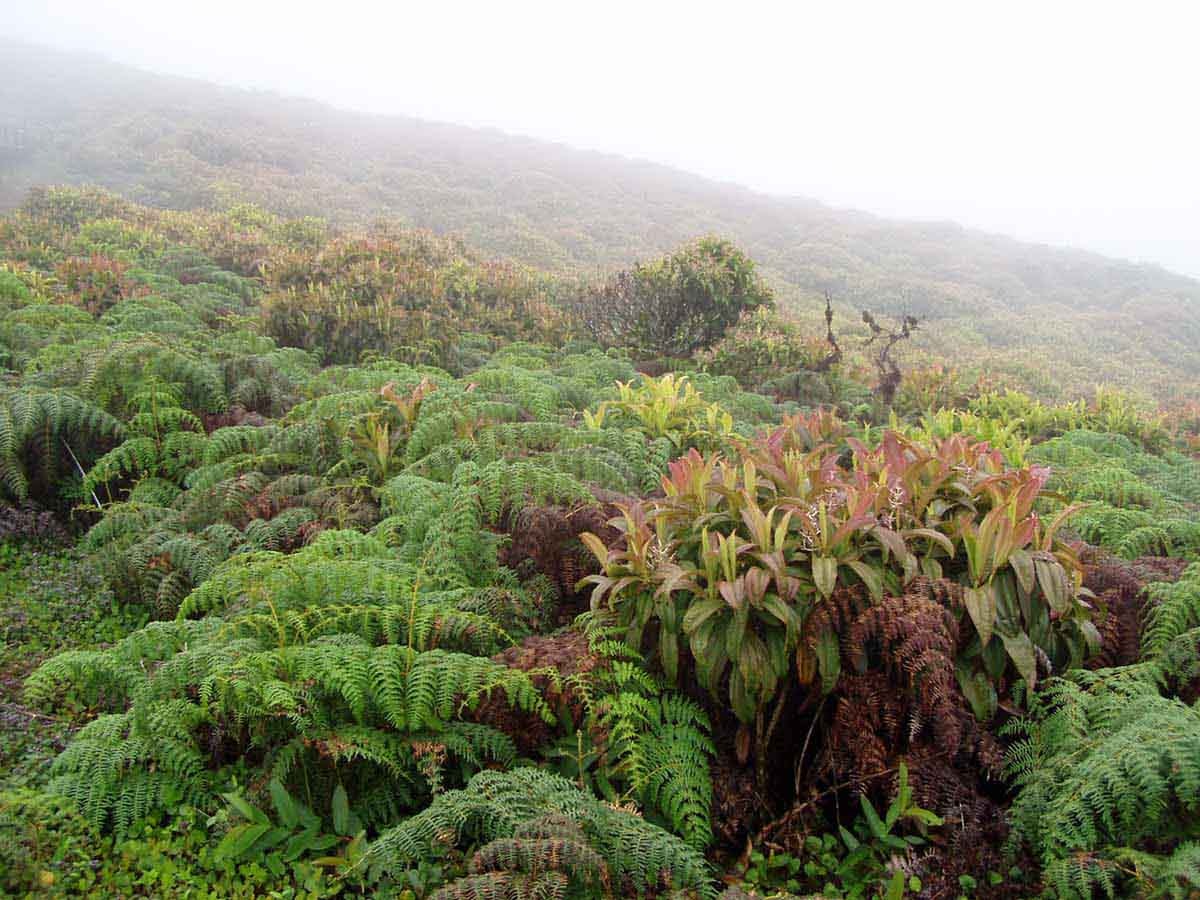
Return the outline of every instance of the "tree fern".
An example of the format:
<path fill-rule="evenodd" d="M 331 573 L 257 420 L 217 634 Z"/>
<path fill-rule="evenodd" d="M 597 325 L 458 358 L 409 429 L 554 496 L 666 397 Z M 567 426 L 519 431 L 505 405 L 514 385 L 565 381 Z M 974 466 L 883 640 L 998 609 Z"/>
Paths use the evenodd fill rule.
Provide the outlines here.
<path fill-rule="evenodd" d="M 491 616 L 463 610 L 446 603 L 430 602 L 428 596 L 414 593 L 412 601 L 383 605 L 365 603 L 351 604 L 334 604 L 277 612 L 255 610 L 230 618 L 222 628 L 231 635 L 253 636 L 265 643 L 273 640 L 285 644 L 306 643 L 323 636 L 338 634 L 353 634 L 372 644 L 403 644 L 417 649 L 450 648 L 481 655 L 495 653 L 512 641 L 503 629 Z"/>
<path fill-rule="evenodd" d="M 217 629 L 195 646 L 185 646 L 150 672 L 128 643 L 107 657 L 71 655 L 51 659 L 31 680 L 28 698 L 45 701 L 70 686 L 111 687 L 133 702 L 129 712 L 99 719 L 77 737 L 55 763 L 56 788 L 81 801 L 91 818 L 101 824 L 112 815 L 118 828 L 127 827 L 126 805 L 135 818 L 171 802 L 172 796 L 197 796 L 209 789 L 198 727 L 250 729 L 269 748 L 286 746 L 297 738 L 320 756 L 362 761 L 405 772 L 405 780 L 441 778 L 421 765 L 422 746 L 437 747 L 470 768 L 513 762 L 516 753 L 510 739 L 486 726 L 455 721 L 461 710 L 498 690 L 511 706 L 547 717 L 546 704 L 526 674 L 480 657 L 440 650 L 419 651 L 400 645 L 373 646 L 346 634 L 315 638 L 311 643 L 266 649 L 256 639 L 238 639 Z M 344 728 L 359 736 L 352 746 L 344 745 Z"/>
<path fill-rule="evenodd" d="M 479 868 L 507 861 L 517 868 L 524 856 L 532 861 L 535 848 L 547 852 L 553 845 L 535 844 L 528 855 L 515 850 L 511 844 L 488 848 L 492 841 L 518 837 L 525 830 L 551 819 L 567 823 L 558 829 L 576 827 L 587 843 L 579 841 L 562 865 L 575 857 L 583 860 L 586 846 L 605 863 L 616 895 L 636 894 L 651 888 L 690 889 L 702 897 L 716 896 L 705 859 L 679 839 L 641 819 L 601 803 L 564 778 L 536 769 L 517 769 L 507 773 L 483 772 L 475 776 L 465 789 L 439 795 L 428 808 L 381 835 L 368 852 L 371 859 L 394 873 L 425 860 L 432 860 L 445 848 L 476 840 L 484 844 Z M 551 853 L 537 856 L 541 866 L 553 870 Z M 477 885 L 460 887 L 477 891 Z M 466 896 L 487 896 L 467 892 Z"/>
<path fill-rule="evenodd" d="M 1187 896 L 1197 887 L 1194 840 L 1200 811 L 1200 708 L 1168 693 L 1172 685 L 1192 682 L 1198 671 L 1196 648 L 1200 641 L 1196 583 L 1198 573 L 1194 565 L 1177 584 L 1153 585 L 1143 641 L 1143 659 L 1135 665 L 1053 679 L 1032 699 L 1030 719 L 1015 721 L 1011 729 L 1025 736 L 1010 749 L 1008 767 L 1019 789 L 1011 810 L 1015 836 L 1028 844 L 1044 863 L 1044 881 L 1060 896 L 1087 898 L 1099 891 L 1106 895 Z"/>
<path fill-rule="evenodd" d="M 190 731 L 204 720 L 202 711 L 182 700 L 147 711 L 139 717 L 129 713 L 103 716 L 83 727 L 51 767 L 51 789 L 70 797 L 98 828 L 111 824 L 119 834 L 153 811 L 183 802 L 198 803 L 209 787 L 203 759 L 191 739 Z"/>
<path fill-rule="evenodd" d="M 698 849 L 705 847 L 713 838 L 710 814 L 713 792 L 708 763 L 717 751 L 709 738 L 710 722 L 703 710 L 691 700 L 666 688 L 642 667 L 637 655 L 622 641 L 613 639 L 616 630 L 588 613 L 580 624 L 587 629 L 590 649 L 604 660 L 604 665 L 570 678 L 571 687 L 584 706 L 589 739 L 608 763 L 603 777 L 610 783 L 628 786 L 630 796 L 641 802 L 646 811 Z"/>
<path fill-rule="evenodd" d="M 1193 563 L 1175 583 L 1158 583 L 1150 585 L 1147 590 L 1148 600 L 1145 625 L 1142 642 L 1144 655 L 1153 657 L 1164 652 L 1172 642 L 1192 629 L 1200 628 L 1200 563 Z"/>
<path fill-rule="evenodd" d="M 1163 816 L 1182 815 L 1184 820 L 1200 811 L 1200 713 L 1179 701 L 1159 696 L 1155 686 L 1134 681 L 1118 685 L 1109 684 L 1089 692 L 1067 681 L 1056 684 L 1042 701 L 1050 711 L 1036 727 L 1034 742 L 1018 753 L 1013 771 L 1023 792 L 1014 808 L 1014 821 L 1044 854 L 1053 857 L 1119 842 L 1171 838 Z"/>
<path fill-rule="evenodd" d="M 284 510 L 270 519 L 257 518 L 248 523 L 244 530 L 244 548 L 250 550 L 273 550 L 284 549 L 302 543 L 305 527 L 317 521 L 318 517 L 313 510 L 303 507 Z"/>
<path fill-rule="evenodd" d="M 0 485 L 11 499 L 24 500 L 29 496 L 31 484 L 36 481 L 41 485 L 41 498 L 45 503 L 54 499 L 55 480 L 95 460 L 98 455 L 97 449 L 124 436 L 125 428 L 117 419 L 83 399 L 62 391 L 48 392 L 24 389 L 0 395 Z"/>
<path fill-rule="evenodd" d="M 510 463 L 497 461 L 474 471 L 464 466 L 456 474 L 456 481 L 465 478 L 475 480 L 478 486 L 482 513 L 487 521 L 496 522 L 505 511 L 531 503 L 537 505 L 555 504 L 568 506 L 592 501 L 592 495 L 582 483 L 567 473 L 541 467 L 525 461 Z"/>
<path fill-rule="evenodd" d="M 1200 552 L 1200 531 L 1195 522 L 1193 507 L 1200 498 L 1200 462 L 1174 452 L 1147 452 L 1125 436 L 1075 430 L 1032 448 L 1030 458 L 1052 464 L 1051 487 L 1074 500 L 1087 501 L 1088 506 L 1073 517 L 1070 526 L 1083 538 L 1127 558 L 1149 555 L 1190 555 Z"/>
<path fill-rule="evenodd" d="M 278 428 L 271 426 L 262 427 L 243 425 L 222 427 L 210 433 L 203 453 L 202 462 L 206 465 L 211 465 L 241 454 L 252 454 L 264 449 L 278 433 Z"/>

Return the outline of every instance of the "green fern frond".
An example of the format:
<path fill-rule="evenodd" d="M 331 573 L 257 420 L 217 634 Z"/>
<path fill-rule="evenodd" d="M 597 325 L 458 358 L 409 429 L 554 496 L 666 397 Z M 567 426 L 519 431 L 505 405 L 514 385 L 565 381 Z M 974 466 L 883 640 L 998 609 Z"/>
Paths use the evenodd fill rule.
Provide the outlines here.
<path fill-rule="evenodd" d="M 587 846 L 605 862 L 616 890 L 637 893 L 653 888 L 691 890 L 704 899 L 717 896 L 707 864 L 701 855 L 679 839 L 640 818 L 605 805 L 566 779 L 538 769 L 518 769 L 508 772 L 480 772 L 465 789 L 441 794 L 425 810 L 382 834 L 368 852 L 371 859 L 394 873 L 425 860 L 433 860 L 443 849 L 472 839 L 484 843 L 516 837 L 522 828 L 551 816 L 574 823 L 586 840 Z"/>

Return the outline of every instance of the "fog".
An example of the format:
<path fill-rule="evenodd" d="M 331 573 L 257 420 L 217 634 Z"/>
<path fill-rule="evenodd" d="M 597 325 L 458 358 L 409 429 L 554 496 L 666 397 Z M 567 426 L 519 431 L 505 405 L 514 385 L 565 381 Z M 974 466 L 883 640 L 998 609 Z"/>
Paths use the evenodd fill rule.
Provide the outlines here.
<path fill-rule="evenodd" d="M 649 159 L 771 193 L 798 194 L 891 216 L 946 219 L 1027 239 L 1086 248 L 1200 275 L 1200 123 L 1195 114 L 1200 58 L 1194 46 L 1200 14 L 1187 3 L 790 3 L 774 2 L 420 3 L 178 2 L 143 0 L 10 0 L 0 30 L 12 36 L 96 53 L 154 70 L 312 97 L 355 110 L 412 115 L 509 131 Z"/>

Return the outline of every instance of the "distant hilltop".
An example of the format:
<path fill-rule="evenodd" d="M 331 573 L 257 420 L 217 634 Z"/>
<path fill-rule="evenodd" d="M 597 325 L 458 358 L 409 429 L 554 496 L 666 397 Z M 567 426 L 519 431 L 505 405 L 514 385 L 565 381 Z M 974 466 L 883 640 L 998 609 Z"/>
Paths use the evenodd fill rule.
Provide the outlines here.
<path fill-rule="evenodd" d="M 368 224 L 383 217 L 461 237 L 479 249 L 551 271 L 614 269 L 661 254 L 697 235 L 716 234 L 732 239 L 756 260 L 786 310 L 818 320 L 826 291 L 845 314 L 863 308 L 916 315 L 926 322 L 913 350 L 954 345 L 991 372 L 1017 374 L 1024 383 L 1082 393 L 1101 380 L 1168 400 L 1200 379 L 1200 282 L 1155 266 L 1130 263 L 1082 251 L 1031 244 L 946 223 L 903 222 L 830 207 L 808 199 L 769 196 L 655 164 L 502 133 L 410 118 L 345 112 L 318 102 L 151 73 L 88 56 L 0 41 L 0 121 L 42 129 L 37 140 L 13 137 L 0 180 L 0 208 L 18 206 L 33 185 L 58 183 L 101 185 L 136 201 L 168 209 L 223 208 L 247 200 L 286 216 L 320 215 L 342 224 Z"/>

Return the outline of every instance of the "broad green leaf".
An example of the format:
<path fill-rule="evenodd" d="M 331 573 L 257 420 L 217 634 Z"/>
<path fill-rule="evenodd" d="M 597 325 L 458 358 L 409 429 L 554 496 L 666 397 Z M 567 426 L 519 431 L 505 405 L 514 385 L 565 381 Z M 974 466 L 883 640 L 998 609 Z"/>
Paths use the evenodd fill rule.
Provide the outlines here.
<path fill-rule="evenodd" d="M 897 796 L 889 805 L 885 815 L 884 824 L 885 830 L 890 833 L 896 824 L 900 817 L 905 805 L 900 796 Z"/>
<path fill-rule="evenodd" d="M 848 850 L 852 852 L 859 848 L 860 843 L 853 835 L 850 831 L 843 826 L 839 826 L 839 832 Z"/>
<path fill-rule="evenodd" d="M 979 636 L 982 645 L 986 646 L 990 640 L 993 632 L 996 616 L 996 600 L 990 583 L 978 588 L 968 586 L 964 591 L 964 600 L 967 610 Z"/>
<path fill-rule="evenodd" d="M 793 634 L 798 626 L 795 610 L 777 596 L 770 594 L 765 597 L 762 605 L 765 612 L 778 620 L 780 624 L 784 626 L 789 636 Z"/>
<path fill-rule="evenodd" d="M 350 836 L 350 811 L 347 793 L 343 785 L 338 784 L 333 793 L 331 803 L 331 807 L 334 829 L 337 834 L 345 836 Z"/>
<path fill-rule="evenodd" d="M 268 824 L 260 823 L 246 823 L 234 827 L 227 833 L 215 850 L 214 855 L 216 859 L 238 859 L 261 837 L 272 827 Z"/>
<path fill-rule="evenodd" d="M 778 680 L 788 675 L 790 643 L 786 634 L 778 629 L 770 629 L 764 636 L 769 664 L 773 679 Z"/>
<path fill-rule="evenodd" d="M 309 842 L 309 849 L 313 851 L 321 851 L 326 850 L 338 844 L 340 839 L 337 835 L 329 834 L 319 834 Z"/>
<path fill-rule="evenodd" d="M 883 584 L 883 572 L 870 564 L 860 560 L 851 560 L 847 564 L 859 577 L 867 587 L 873 600 L 877 602 L 881 601 L 884 595 Z"/>
<path fill-rule="evenodd" d="M 1055 560 L 1036 559 L 1035 564 L 1039 584 L 1051 608 L 1060 614 L 1070 611 L 1072 598 L 1066 574 L 1061 565 Z"/>
<path fill-rule="evenodd" d="M 1023 613 L 1015 579 L 1006 572 L 1001 572 L 993 579 L 990 585 L 993 596 L 996 602 L 996 614 L 994 630 L 1011 633 L 1021 630 Z"/>
<path fill-rule="evenodd" d="M 1004 646 L 1001 641 L 991 641 L 982 648 L 980 655 L 984 666 L 984 670 L 990 679 L 996 681 L 1002 677 L 1007 667 L 1008 659 Z"/>
<path fill-rule="evenodd" d="M 899 785 L 897 795 L 895 801 L 898 809 L 902 812 L 908 810 L 911 805 L 912 795 L 912 790 L 908 780 L 908 771 L 906 763 L 902 760 L 899 764 L 898 771 L 898 781 Z"/>
<path fill-rule="evenodd" d="M 908 810 L 908 817 L 913 818 L 927 826 L 940 826 L 944 824 L 944 819 L 933 812 L 919 807 L 913 807 Z"/>
<path fill-rule="evenodd" d="M 826 599 L 830 597 L 836 585 L 838 564 L 836 558 L 823 556 L 814 556 L 811 561 L 815 585 L 822 596 Z"/>
<path fill-rule="evenodd" d="M 748 631 L 743 639 L 737 658 L 737 664 L 745 680 L 748 690 L 757 693 L 761 685 L 769 685 L 775 680 L 768 650 L 760 637 L 752 631 Z"/>
<path fill-rule="evenodd" d="M 669 631 L 664 628 L 660 636 L 659 650 L 663 668 L 663 672 L 667 680 L 672 683 L 676 683 L 678 671 L 679 654 L 678 635 L 673 631 Z"/>
<path fill-rule="evenodd" d="M 221 796 L 240 814 L 248 820 L 257 824 L 269 824 L 268 816 L 248 802 L 242 795 L 234 793 L 228 793 Z"/>
<path fill-rule="evenodd" d="M 737 659 L 740 653 L 742 643 L 749 630 L 749 606 L 743 606 L 733 611 L 732 621 L 729 621 L 725 630 L 725 643 L 726 651 L 731 659 Z"/>
<path fill-rule="evenodd" d="M 296 860 L 306 853 L 314 849 L 319 836 L 315 828 L 310 828 L 295 834 L 288 842 L 283 852 L 283 857 L 286 861 L 291 862 Z"/>
<path fill-rule="evenodd" d="M 906 537 L 921 537 L 932 541 L 942 547 L 946 552 L 949 557 L 953 558 L 955 554 L 955 548 L 953 542 L 944 534 L 933 529 L 923 528 L 908 529 L 904 533 Z"/>
<path fill-rule="evenodd" d="M 900 534 L 890 529 L 878 526 L 870 531 L 895 559 L 901 560 L 908 556 L 909 552 L 904 539 Z"/>
<path fill-rule="evenodd" d="M 286 828 L 278 826 L 271 829 L 257 842 L 254 847 L 256 853 L 262 853 L 277 846 L 290 837 L 292 832 Z"/>
<path fill-rule="evenodd" d="M 1033 592 L 1035 584 L 1034 560 L 1026 549 L 1016 549 L 1010 554 L 1009 563 L 1017 577 L 1018 584 L 1025 595 L 1029 595 Z"/>
<path fill-rule="evenodd" d="M 998 705 L 998 699 L 994 686 L 984 673 L 980 671 L 971 671 L 965 666 L 956 666 L 956 675 L 960 688 L 970 704 L 973 712 L 977 719 L 982 722 L 989 722 L 995 715 Z"/>
<path fill-rule="evenodd" d="M 888 835 L 888 829 L 878 815 L 872 804 L 867 798 L 865 794 L 860 794 L 859 796 L 862 812 L 870 830 L 876 839 L 882 840 Z"/>
<path fill-rule="evenodd" d="M 1030 690 L 1033 690 L 1036 684 L 1036 652 L 1033 644 L 1028 635 L 1022 632 L 1012 636 L 1000 634 L 1008 654 Z"/>
<path fill-rule="evenodd" d="M 756 710 L 756 706 L 753 699 L 748 692 L 743 678 L 737 665 L 731 670 L 729 682 L 729 694 L 732 708 L 739 720 L 744 723 L 750 723 L 754 721 Z"/>
<path fill-rule="evenodd" d="M 828 694 L 834 689 L 840 675 L 840 646 L 837 634 L 832 631 L 823 631 L 819 637 L 816 646 L 816 653 L 818 668 L 822 681 L 822 690 L 824 694 Z"/>
<path fill-rule="evenodd" d="M 694 631 L 690 632 L 688 637 L 689 647 L 693 655 L 699 659 L 708 656 L 712 651 L 714 646 L 723 643 L 718 635 L 719 622 L 708 620 L 699 625 Z"/>
<path fill-rule="evenodd" d="M 713 615 L 726 609 L 726 603 L 719 597 L 702 598 L 691 603 L 685 612 L 682 623 L 683 631 L 689 635 L 693 633 L 707 620 Z"/>
<path fill-rule="evenodd" d="M 982 570 L 981 550 L 979 536 L 968 528 L 962 535 L 962 541 L 968 555 L 968 571 L 972 578 L 979 580 L 983 578 L 985 574 Z"/>
<path fill-rule="evenodd" d="M 300 822 L 300 811 L 297 804 L 281 783 L 276 779 L 272 779 L 268 785 L 268 789 L 280 823 L 288 829 L 295 829 Z"/>

